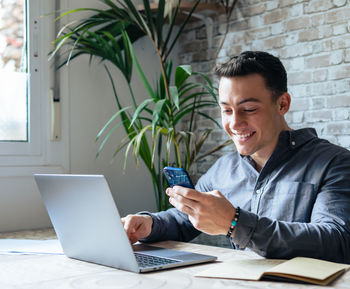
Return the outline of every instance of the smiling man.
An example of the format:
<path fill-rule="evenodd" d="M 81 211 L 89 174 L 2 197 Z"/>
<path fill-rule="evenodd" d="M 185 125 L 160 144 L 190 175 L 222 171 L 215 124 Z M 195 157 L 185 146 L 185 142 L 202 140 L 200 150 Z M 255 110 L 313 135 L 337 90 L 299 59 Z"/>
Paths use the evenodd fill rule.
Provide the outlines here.
<path fill-rule="evenodd" d="M 287 74 L 280 60 L 266 52 L 248 51 L 242 53 L 216 68 L 216 74 L 220 77 L 219 90 L 219 99 L 223 127 L 236 146 L 237 151 L 223 156 L 200 178 L 194 190 L 177 186 L 167 189 L 170 203 L 176 208 L 153 214 L 145 212 L 138 215 L 130 215 L 123 219 L 125 229 L 132 243 L 138 240 L 146 242 L 165 240 L 189 241 L 202 232 L 214 235 L 226 235 L 235 249 L 250 249 L 268 258 L 289 258 L 297 256 L 305 256 L 346 263 L 350 263 L 350 151 L 318 138 L 315 130 L 310 128 L 292 130 L 287 124 L 284 117 L 290 108 L 291 98 L 287 90 Z"/>

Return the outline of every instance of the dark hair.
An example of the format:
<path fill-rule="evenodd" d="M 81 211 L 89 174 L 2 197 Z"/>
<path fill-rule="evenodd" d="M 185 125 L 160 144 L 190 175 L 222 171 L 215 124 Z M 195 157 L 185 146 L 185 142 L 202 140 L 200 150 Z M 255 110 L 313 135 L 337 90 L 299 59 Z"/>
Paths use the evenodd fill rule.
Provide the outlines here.
<path fill-rule="evenodd" d="M 233 77 L 244 76 L 252 74 L 259 74 L 264 78 L 266 86 L 272 93 L 272 101 L 276 101 L 285 92 L 287 92 L 287 73 L 280 59 L 266 52 L 258 51 L 245 51 L 238 55 L 233 57 L 225 63 L 217 65 L 215 69 L 215 74 L 220 77 Z"/>

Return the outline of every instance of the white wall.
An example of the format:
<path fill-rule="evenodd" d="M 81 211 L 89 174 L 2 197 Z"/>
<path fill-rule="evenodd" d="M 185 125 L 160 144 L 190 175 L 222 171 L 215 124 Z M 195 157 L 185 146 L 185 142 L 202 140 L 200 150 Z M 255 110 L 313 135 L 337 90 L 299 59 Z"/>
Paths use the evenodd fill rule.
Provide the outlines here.
<path fill-rule="evenodd" d="M 51 143 L 49 139 L 48 117 L 49 109 L 47 98 L 43 103 L 42 110 L 46 124 L 43 145 L 50 148 L 49 151 L 44 152 L 44 160 L 35 166 L 20 168 L 0 165 L 0 232 L 37 228 L 44 228 L 51 225 L 33 179 L 32 174 L 37 172 L 42 173 L 56 173 L 67 172 L 79 174 L 104 174 L 109 182 L 113 194 L 122 215 L 143 210 L 156 210 L 152 182 L 147 171 L 142 165 L 137 170 L 131 156 L 124 174 L 122 170 L 122 155 L 116 158 L 113 164 L 109 164 L 115 147 L 124 136 L 122 128 L 106 145 L 99 158 L 94 158 L 98 147 L 93 143 L 97 133 L 116 110 L 115 102 L 110 83 L 103 66 L 95 62 L 89 67 L 88 62 L 88 57 L 81 57 L 71 62 L 70 66 L 60 71 L 60 92 L 62 108 L 62 140 L 58 143 Z M 158 73 L 158 60 L 146 38 L 137 43 L 135 50 L 142 66 L 148 68 L 147 73 L 151 83 L 155 83 Z M 88 7 L 88 5 L 96 5 L 96 1 L 90 0 L 64 1 L 63 8 Z M 124 84 L 118 80 L 118 73 L 115 69 L 111 68 L 119 90 Z M 128 93 L 125 87 L 118 93 L 127 97 Z M 141 98 L 146 95 L 140 88 L 137 93 Z M 136 87 L 140 87 L 140 81 L 136 75 L 135 80 Z M 42 86 L 49 87 L 47 78 Z"/>

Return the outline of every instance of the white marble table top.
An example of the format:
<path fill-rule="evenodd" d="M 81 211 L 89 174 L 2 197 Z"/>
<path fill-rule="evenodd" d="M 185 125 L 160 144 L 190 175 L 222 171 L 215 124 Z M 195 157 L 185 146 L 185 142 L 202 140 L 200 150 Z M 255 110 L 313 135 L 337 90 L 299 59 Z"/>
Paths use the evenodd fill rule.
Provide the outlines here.
<path fill-rule="evenodd" d="M 71 259 L 61 255 L 0 255 L 0 289 L 69 289 L 73 288 L 78 289 L 138 288 L 143 289 L 149 289 L 164 288 L 168 289 L 203 288 L 281 288 L 287 289 L 292 288 L 304 289 L 321 288 L 322 286 L 262 281 L 250 281 L 215 279 L 193 277 L 198 272 L 209 268 L 214 264 L 205 264 L 143 274 L 136 274 L 112 268 Z M 163 247 L 190 251 L 218 256 L 218 263 L 235 258 L 260 258 L 255 253 L 238 251 L 230 249 L 187 243 L 169 241 L 154 244 Z M 56 238 L 54 230 L 37 230 L 12 233 L 0 233 L 0 238 L 48 239 Z M 350 289 L 350 270 L 326 288 Z"/>

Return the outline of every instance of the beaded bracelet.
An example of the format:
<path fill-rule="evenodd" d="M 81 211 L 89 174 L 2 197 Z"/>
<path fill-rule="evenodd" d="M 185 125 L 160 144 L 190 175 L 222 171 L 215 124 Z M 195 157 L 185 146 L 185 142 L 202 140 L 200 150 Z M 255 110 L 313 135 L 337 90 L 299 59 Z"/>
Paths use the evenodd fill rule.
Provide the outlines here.
<path fill-rule="evenodd" d="M 234 218 L 231 223 L 231 225 L 226 236 L 228 238 L 230 238 L 233 231 L 236 226 L 239 219 L 240 211 L 240 207 L 237 207 L 236 210 Z"/>

